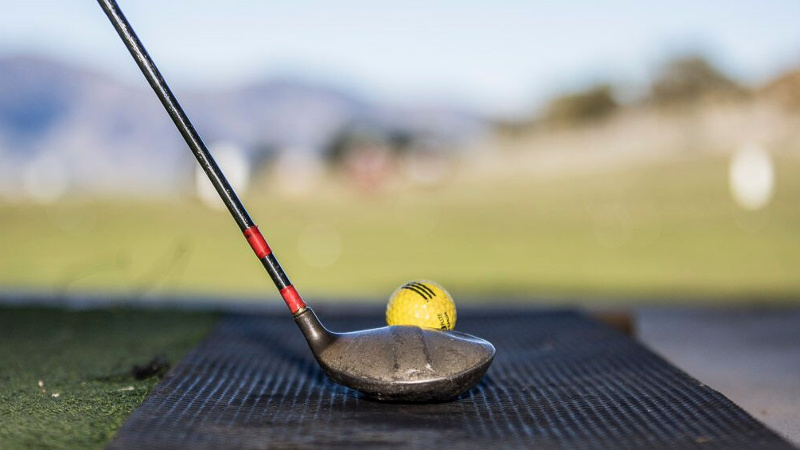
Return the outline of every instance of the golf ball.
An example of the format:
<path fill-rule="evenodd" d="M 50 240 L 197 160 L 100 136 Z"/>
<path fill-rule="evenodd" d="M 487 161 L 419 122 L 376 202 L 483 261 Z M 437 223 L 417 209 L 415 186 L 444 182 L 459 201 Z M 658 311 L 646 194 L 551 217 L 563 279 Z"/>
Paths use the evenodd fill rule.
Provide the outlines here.
<path fill-rule="evenodd" d="M 390 298 L 386 312 L 386 320 L 389 325 L 408 325 L 445 330 L 453 330 L 456 322 L 456 309 L 454 301 L 448 292 L 440 285 L 431 281 L 421 280 L 408 282 L 397 289 Z"/>

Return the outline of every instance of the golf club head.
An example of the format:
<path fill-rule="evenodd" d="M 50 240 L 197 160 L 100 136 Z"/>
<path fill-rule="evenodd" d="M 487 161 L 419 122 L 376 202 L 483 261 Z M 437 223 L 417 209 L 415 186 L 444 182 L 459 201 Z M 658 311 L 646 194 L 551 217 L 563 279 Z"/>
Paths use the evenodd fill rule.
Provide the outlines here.
<path fill-rule="evenodd" d="M 386 401 L 419 402 L 432 402 L 449 400 L 474 387 L 484 375 L 494 358 L 496 348 L 487 341 L 461 332 L 419 328 L 414 326 L 392 326 L 347 333 L 333 333 L 324 328 L 312 310 L 308 308 L 295 316 L 295 321 L 303 332 L 317 360 L 325 372 L 333 381 L 358 391 L 371 398 Z"/>

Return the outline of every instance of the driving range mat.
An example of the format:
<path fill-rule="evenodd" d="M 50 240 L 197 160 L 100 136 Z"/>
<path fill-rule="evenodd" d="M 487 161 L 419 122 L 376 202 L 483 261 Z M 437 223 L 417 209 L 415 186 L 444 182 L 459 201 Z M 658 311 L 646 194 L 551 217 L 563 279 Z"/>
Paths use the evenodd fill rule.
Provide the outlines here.
<path fill-rule="evenodd" d="M 794 448 L 723 396 L 695 380 L 633 340 L 581 314 L 568 311 L 493 311 L 464 309 L 459 312 L 458 329 L 490 340 L 497 348 L 497 357 L 482 382 L 473 390 L 451 402 L 435 404 L 386 404 L 362 398 L 358 393 L 330 382 L 316 364 L 299 330 L 286 312 L 263 315 L 231 315 L 223 318 L 209 337 L 185 356 L 123 425 L 109 447 L 113 449 L 143 449 L 224 448 L 228 449 L 374 447 L 420 448 L 657 449 L 789 449 Z M 381 313 L 353 314 L 351 309 L 316 308 L 321 320 L 335 332 L 383 326 Z"/>

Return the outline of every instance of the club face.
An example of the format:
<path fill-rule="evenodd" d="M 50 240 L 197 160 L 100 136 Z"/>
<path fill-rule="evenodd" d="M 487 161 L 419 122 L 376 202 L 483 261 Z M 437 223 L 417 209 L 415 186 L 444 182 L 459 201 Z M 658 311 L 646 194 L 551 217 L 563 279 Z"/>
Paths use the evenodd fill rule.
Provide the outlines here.
<path fill-rule="evenodd" d="M 372 398 L 389 401 L 419 402 L 428 401 L 445 401 L 453 398 L 475 386 L 485 373 L 494 358 L 495 350 L 491 343 L 470 335 L 454 331 L 443 331 L 407 326 L 391 326 L 349 333 L 311 333 L 311 338 L 304 328 L 316 328 L 316 315 L 298 322 L 324 371 L 334 381 L 358 391 Z"/>

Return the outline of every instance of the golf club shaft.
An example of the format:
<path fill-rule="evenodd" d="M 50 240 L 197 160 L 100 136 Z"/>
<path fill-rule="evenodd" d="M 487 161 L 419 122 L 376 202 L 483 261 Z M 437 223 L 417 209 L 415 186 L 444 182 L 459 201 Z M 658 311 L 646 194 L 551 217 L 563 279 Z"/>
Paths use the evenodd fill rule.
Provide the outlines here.
<path fill-rule="evenodd" d="M 270 248 L 244 207 L 170 89 L 139 39 L 117 4 L 115 0 L 97 0 L 106 14 L 154 91 L 170 116 L 236 222 L 256 255 L 261 261 L 293 314 L 302 311 L 306 306 L 272 252 Z"/>

